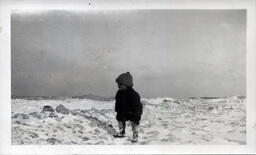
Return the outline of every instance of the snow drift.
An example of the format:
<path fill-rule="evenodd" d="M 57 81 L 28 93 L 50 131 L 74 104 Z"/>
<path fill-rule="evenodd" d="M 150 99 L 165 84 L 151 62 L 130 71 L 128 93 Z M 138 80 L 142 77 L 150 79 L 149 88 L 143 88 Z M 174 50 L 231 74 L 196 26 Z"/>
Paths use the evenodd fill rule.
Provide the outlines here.
<path fill-rule="evenodd" d="M 142 118 L 139 131 L 139 145 L 148 144 L 176 144 L 221 145 L 242 145 L 246 144 L 246 99 L 242 97 L 236 96 L 227 98 L 203 98 L 181 99 L 166 98 L 146 99 L 141 100 L 144 107 Z M 115 119 L 114 104 L 114 100 L 95 100 L 83 98 L 42 99 L 12 99 L 12 115 L 11 140 L 13 145 L 28 144 L 38 145 L 39 144 L 72 144 L 95 145 L 131 144 L 130 139 L 132 135 L 131 127 L 129 122 L 127 122 L 127 133 L 125 138 L 118 139 L 111 136 L 118 130 L 117 123 Z M 47 111 L 43 111 L 45 106 L 50 106 L 53 110 Z"/>

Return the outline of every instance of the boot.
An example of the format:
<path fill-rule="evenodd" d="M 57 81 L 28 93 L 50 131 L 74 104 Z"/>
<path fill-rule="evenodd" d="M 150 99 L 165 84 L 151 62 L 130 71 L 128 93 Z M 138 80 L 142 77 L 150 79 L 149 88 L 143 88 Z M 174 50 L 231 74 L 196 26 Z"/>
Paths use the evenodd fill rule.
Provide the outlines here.
<path fill-rule="evenodd" d="M 131 141 L 133 143 L 138 142 L 138 132 L 133 132 L 133 137 Z"/>
<path fill-rule="evenodd" d="M 133 138 L 132 138 L 131 142 L 138 142 L 138 131 L 139 125 L 137 123 L 131 122 L 133 134 Z"/>
<path fill-rule="evenodd" d="M 125 126 L 126 126 L 125 122 L 121 121 L 118 121 L 119 131 L 119 132 L 116 136 L 116 137 L 120 137 L 121 138 L 125 136 Z"/>

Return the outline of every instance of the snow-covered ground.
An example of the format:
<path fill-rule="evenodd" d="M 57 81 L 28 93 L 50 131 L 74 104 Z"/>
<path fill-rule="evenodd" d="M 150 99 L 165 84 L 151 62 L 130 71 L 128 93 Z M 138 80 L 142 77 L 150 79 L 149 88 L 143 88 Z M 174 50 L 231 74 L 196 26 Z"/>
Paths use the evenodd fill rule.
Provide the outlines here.
<path fill-rule="evenodd" d="M 157 98 L 155 99 L 141 99 L 144 106 L 142 118 L 139 131 L 139 145 L 148 144 L 169 144 L 179 144 L 184 145 L 188 144 L 209 145 L 240 145 L 246 144 L 246 99 L 238 97 L 230 97 L 228 98 L 202 99 L 203 98 L 187 99 Z M 12 99 L 12 132 L 12 144 L 65 144 L 100 145 L 131 144 L 130 139 L 132 136 L 131 125 L 127 121 L 126 138 L 113 138 L 114 129 L 118 130 L 117 123 L 115 119 L 114 105 L 114 101 L 100 101 L 85 99 L 68 98 L 56 100 L 42 99 L 38 100 L 34 99 L 30 100 L 24 99 Z M 52 112 L 42 112 L 44 105 L 52 106 L 54 110 L 59 104 L 64 106 L 70 110 L 69 114 L 63 114 L 56 111 Z"/>

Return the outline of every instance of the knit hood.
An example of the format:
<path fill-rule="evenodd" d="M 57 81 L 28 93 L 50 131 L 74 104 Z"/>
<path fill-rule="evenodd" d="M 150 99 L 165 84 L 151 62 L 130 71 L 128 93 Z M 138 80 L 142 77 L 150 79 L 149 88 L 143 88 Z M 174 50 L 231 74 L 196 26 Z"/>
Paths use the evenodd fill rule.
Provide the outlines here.
<path fill-rule="evenodd" d="M 129 72 L 125 72 L 127 73 L 124 73 L 118 76 L 118 78 L 116 80 L 117 83 L 123 84 L 127 86 L 128 87 L 132 87 L 133 85 L 133 80 L 132 76 Z"/>

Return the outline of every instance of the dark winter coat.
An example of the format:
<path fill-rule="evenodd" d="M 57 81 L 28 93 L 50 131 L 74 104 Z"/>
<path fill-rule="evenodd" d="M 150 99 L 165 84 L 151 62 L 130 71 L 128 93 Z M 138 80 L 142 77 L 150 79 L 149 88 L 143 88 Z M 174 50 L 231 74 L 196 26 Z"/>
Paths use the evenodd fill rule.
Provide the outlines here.
<path fill-rule="evenodd" d="M 135 123 L 139 123 L 143 111 L 143 107 L 140 101 L 140 97 L 139 95 L 133 88 L 129 87 L 125 90 L 118 90 L 118 91 L 115 98 L 116 100 L 115 106 L 115 110 L 117 113 L 116 119 L 119 121 L 125 121 L 129 120 L 135 122 Z"/>

